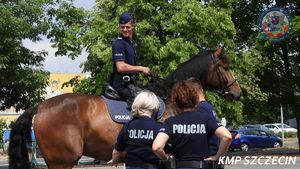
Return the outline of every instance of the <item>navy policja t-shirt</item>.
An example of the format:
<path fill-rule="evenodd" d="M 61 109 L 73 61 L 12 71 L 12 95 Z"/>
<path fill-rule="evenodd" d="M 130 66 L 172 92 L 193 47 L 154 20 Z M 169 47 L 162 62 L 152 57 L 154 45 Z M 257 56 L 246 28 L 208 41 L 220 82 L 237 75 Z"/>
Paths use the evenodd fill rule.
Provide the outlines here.
<path fill-rule="evenodd" d="M 219 121 L 217 117 L 216 111 L 215 110 L 211 104 L 207 101 L 203 101 L 197 106 L 196 111 L 197 111 L 201 113 L 206 113 L 215 117 L 217 121 L 219 126 L 222 126 Z M 215 155 L 217 153 L 220 142 L 220 140 L 214 133 L 209 139 L 209 146 L 210 152 L 210 156 Z"/>
<path fill-rule="evenodd" d="M 214 116 L 205 113 L 193 112 L 184 112 L 176 116 L 168 118 L 165 122 L 163 128 L 159 131 L 166 133 L 170 138 L 172 146 L 172 153 L 177 160 L 184 161 L 199 161 L 205 158 L 209 157 L 210 153 L 209 149 L 208 138 L 209 137 L 214 134 L 215 130 L 219 127 L 216 120 Z"/>
<path fill-rule="evenodd" d="M 116 146 L 115 144 L 115 149 L 118 151 L 122 152 L 126 150 L 127 151 L 126 158 L 126 166 L 130 166 L 130 164 L 143 164 L 147 163 L 154 164 L 158 164 L 159 159 L 155 155 L 152 150 L 152 145 L 153 141 L 157 135 L 162 125 L 154 120 L 155 119 L 143 116 L 130 122 L 127 128 L 125 124 L 123 128 L 122 128 L 118 136 Z M 138 143 L 138 145 L 128 144 L 129 141 L 134 143 Z"/>

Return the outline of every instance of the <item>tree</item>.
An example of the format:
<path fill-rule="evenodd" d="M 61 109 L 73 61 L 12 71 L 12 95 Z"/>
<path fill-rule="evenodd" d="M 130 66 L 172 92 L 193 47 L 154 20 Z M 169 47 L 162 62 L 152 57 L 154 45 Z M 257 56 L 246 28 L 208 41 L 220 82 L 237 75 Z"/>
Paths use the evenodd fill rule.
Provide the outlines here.
<path fill-rule="evenodd" d="M 47 80 L 49 74 L 41 68 L 46 52 L 42 51 L 31 51 L 23 46 L 22 40 L 29 39 L 36 42 L 42 38 L 40 36 L 46 33 L 48 29 L 48 22 L 47 11 L 54 3 L 49 0 L 38 0 L 16 1 L 4 1 L 1 1 L 0 8 L 0 77 L 0 109 L 4 109 L 13 106 L 17 109 L 25 109 L 41 101 L 42 99 L 43 90 L 46 86 Z"/>
<path fill-rule="evenodd" d="M 269 122 L 279 121 L 279 108 L 281 103 L 285 107 L 290 107 L 290 109 L 294 114 L 297 120 L 298 124 L 300 124 L 300 119 L 299 106 L 300 102 L 299 93 L 299 69 L 299 55 L 300 51 L 299 44 L 299 1 L 290 1 L 276 0 L 276 5 L 288 9 L 293 18 L 293 29 L 288 39 L 280 42 L 272 42 L 261 39 L 257 30 L 257 16 L 266 7 L 272 6 L 273 2 L 267 1 L 245 1 L 239 0 L 234 3 L 233 19 L 235 18 L 234 22 L 238 31 L 239 39 L 236 40 L 236 44 L 259 51 L 264 60 L 265 66 L 262 67 L 254 72 L 254 75 L 260 79 L 257 84 L 262 91 L 267 94 L 268 101 L 261 103 L 254 102 L 254 104 L 246 105 L 245 114 L 249 115 L 252 121 Z M 248 15 L 241 15 L 246 12 Z M 300 130 L 300 125 L 298 125 L 298 130 Z M 300 135 L 298 131 L 298 139 Z"/>
<path fill-rule="evenodd" d="M 258 51 L 252 50 L 245 54 L 249 58 L 242 60 L 235 48 L 233 41 L 236 31 L 231 18 L 232 10 L 232 0 L 217 0 L 205 3 L 199 0 L 167 1 L 156 0 L 144 2 L 138 0 L 122 1 L 98 0 L 93 12 L 87 12 L 69 5 L 62 6 L 54 13 L 59 13 L 51 28 L 53 28 L 48 37 L 52 39 L 60 53 L 68 54 L 71 58 L 78 55 L 82 49 L 86 48 L 89 53 L 88 59 L 83 65 L 85 71 L 91 72 L 91 78 L 84 80 L 80 82 L 75 79 L 71 80 L 73 84 L 80 84 L 75 86 L 75 91 L 100 95 L 102 92 L 102 86 L 106 82 L 112 67 L 111 54 L 111 44 L 118 33 L 118 17 L 124 11 L 130 12 L 135 20 L 137 26 L 134 41 L 137 43 L 138 55 L 141 64 L 151 66 L 151 73 L 164 77 L 172 71 L 176 69 L 179 64 L 187 60 L 193 55 L 206 49 L 215 48 L 221 43 L 228 45 L 228 55 L 233 61 L 233 68 L 236 72 L 237 76 L 248 82 L 241 87 L 245 88 L 251 99 L 259 98 L 261 100 L 266 99 L 264 94 L 260 91 L 256 84 L 257 79 L 253 74 L 256 69 L 254 62 L 258 64 L 260 60 L 253 60 L 249 55 L 254 55 L 262 59 Z M 221 99 L 219 96 L 211 92 L 207 92 L 207 97 L 216 107 L 220 116 L 225 117 L 234 125 L 238 125 L 243 121 L 242 116 L 242 112 L 244 105 L 244 101 L 239 101 L 230 103 Z M 243 75 L 247 72 L 248 76 Z"/>

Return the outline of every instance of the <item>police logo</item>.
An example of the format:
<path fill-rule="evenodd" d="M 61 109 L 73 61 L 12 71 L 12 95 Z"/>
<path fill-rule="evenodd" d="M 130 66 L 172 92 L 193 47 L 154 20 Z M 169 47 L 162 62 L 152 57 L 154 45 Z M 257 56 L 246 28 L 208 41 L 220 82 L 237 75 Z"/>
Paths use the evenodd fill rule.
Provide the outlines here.
<path fill-rule="evenodd" d="M 289 33 L 291 30 L 291 16 L 287 11 L 282 8 L 277 7 L 273 7 L 263 12 L 260 16 L 258 22 L 258 29 L 264 39 L 272 41 L 280 41 L 287 38 Z"/>

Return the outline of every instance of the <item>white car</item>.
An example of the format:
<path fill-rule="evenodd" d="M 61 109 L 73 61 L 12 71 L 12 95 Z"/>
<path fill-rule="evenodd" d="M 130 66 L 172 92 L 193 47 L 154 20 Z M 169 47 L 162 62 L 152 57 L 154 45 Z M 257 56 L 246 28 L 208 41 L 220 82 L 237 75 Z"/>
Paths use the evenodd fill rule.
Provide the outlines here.
<path fill-rule="evenodd" d="M 268 128 L 276 133 L 282 132 L 282 127 L 281 123 L 273 123 L 271 124 L 264 124 L 263 126 L 267 127 Z M 292 127 L 285 124 L 283 124 L 283 131 L 286 132 L 291 132 L 296 133 L 297 131 L 297 129 L 293 128 Z"/>

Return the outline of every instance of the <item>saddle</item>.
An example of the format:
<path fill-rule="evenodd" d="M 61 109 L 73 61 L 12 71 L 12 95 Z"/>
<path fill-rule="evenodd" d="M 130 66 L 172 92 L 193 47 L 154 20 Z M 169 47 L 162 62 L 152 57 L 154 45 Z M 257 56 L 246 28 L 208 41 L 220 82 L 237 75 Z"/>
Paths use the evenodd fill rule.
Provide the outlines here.
<path fill-rule="evenodd" d="M 125 123 L 131 120 L 132 118 L 130 110 L 128 109 L 128 105 L 126 101 L 124 101 L 118 93 L 113 87 L 108 84 L 106 84 L 105 87 L 103 96 L 102 96 L 107 105 L 109 111 L 110 117 L 111 115 L 112 120 L 118 123 Z M 161 118 L 165 110 L 165 105 L 164 101 L 160 98 L 158 97 L 160 104 L 159 110 L 156 114 L 155 112 L 153 119 L 154 118 L 157 120 Z M 140 89 L 133 89 L 133 88 L 130 90 L 136 90 L 132 92 L 136 92 L 135 94 L 136 96 Z"/>

